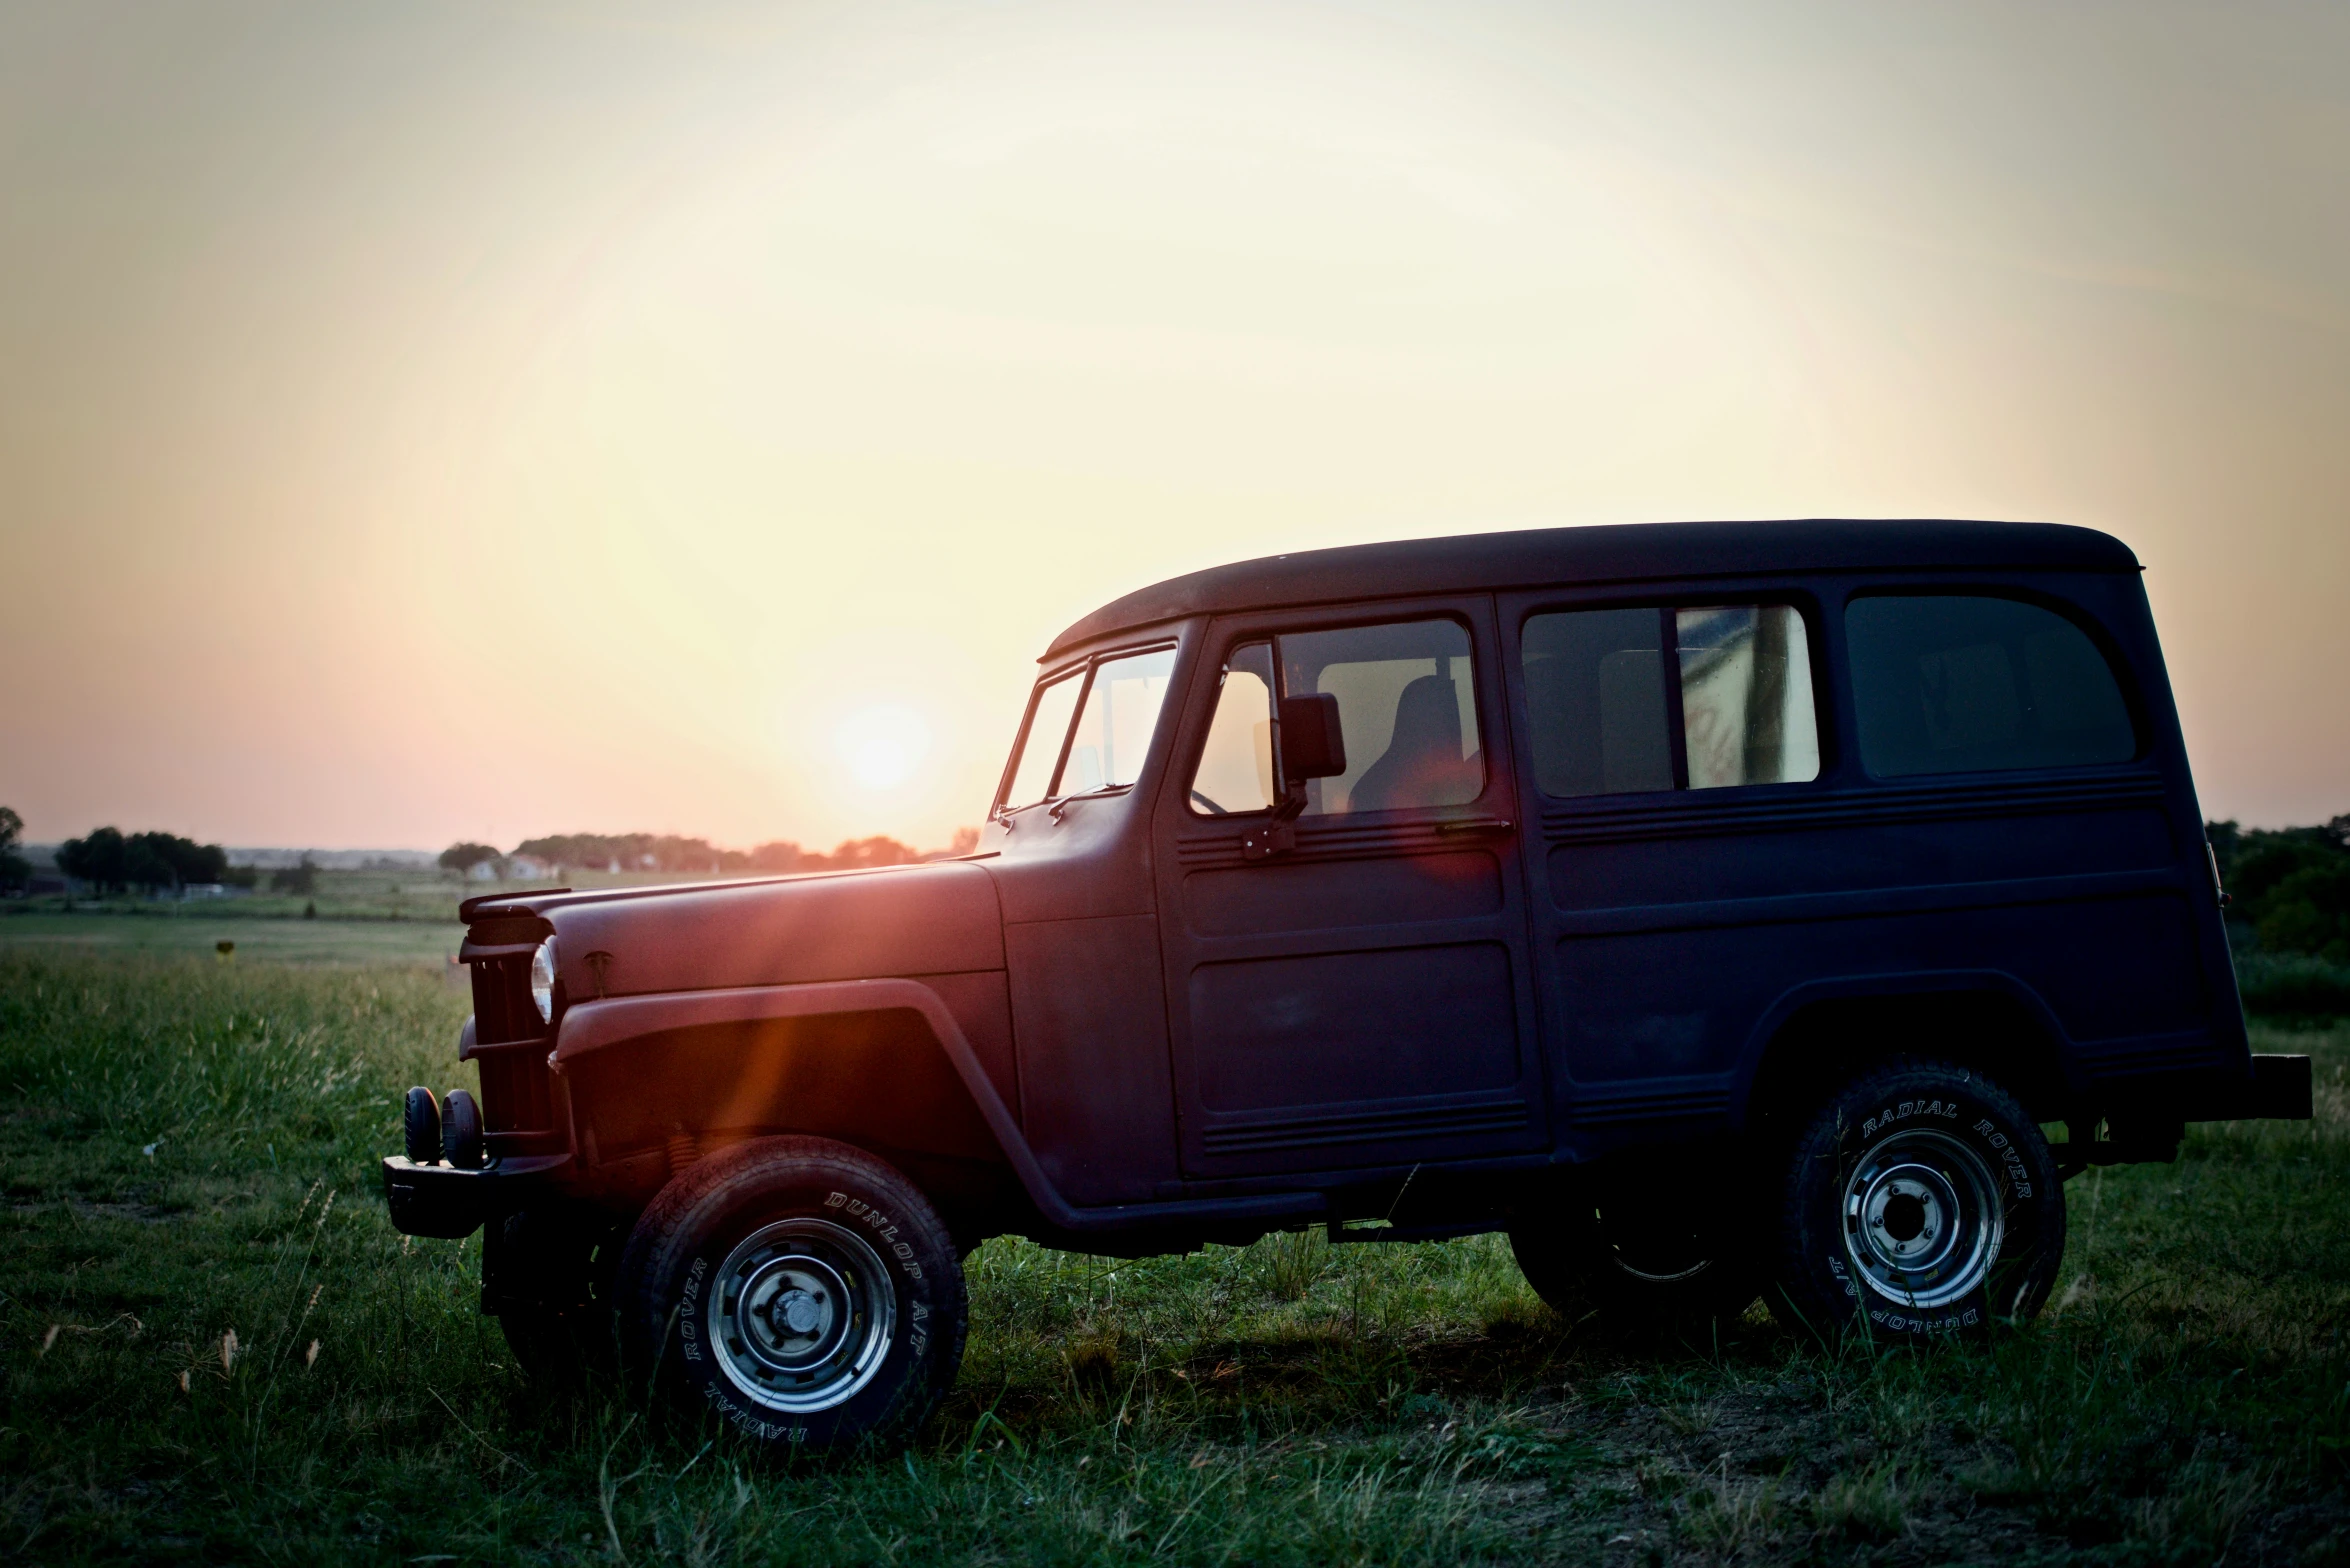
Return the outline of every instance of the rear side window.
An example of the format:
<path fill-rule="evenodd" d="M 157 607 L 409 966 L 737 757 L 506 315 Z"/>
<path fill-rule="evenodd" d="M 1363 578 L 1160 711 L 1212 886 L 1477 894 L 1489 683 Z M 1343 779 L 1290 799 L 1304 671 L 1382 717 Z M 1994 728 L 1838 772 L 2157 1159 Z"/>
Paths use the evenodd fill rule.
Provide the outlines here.
<path fill-rule="evenodd" d="M 2020 601 L 1988 596 L 1884 595 L 1853 600 L 1846 613 L 1861 760 L 1874 777 L 2073 766 L 2126 761 L 2137 753 L 2137 740 L 2120 685 L 2104 656 L 2081 628 L 2053 611 Z"/>
<path fill-rule="evenodd" d="M 1537 787 L 1547 796 L 1566 797 L 1803 781 L 1817 777 L 1819 764 L 1815 701 L 1806 632 L 1800 613 L 1790 606 L 1749 604 L 1567 612 L 1529 618 L 1521 648 Z"/>

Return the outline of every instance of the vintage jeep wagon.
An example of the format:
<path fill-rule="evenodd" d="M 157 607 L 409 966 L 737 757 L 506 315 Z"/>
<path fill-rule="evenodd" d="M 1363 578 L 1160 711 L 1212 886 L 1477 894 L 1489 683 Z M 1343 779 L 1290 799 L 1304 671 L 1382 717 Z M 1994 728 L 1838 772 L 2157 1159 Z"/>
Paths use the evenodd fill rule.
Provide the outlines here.
<path fill-rule="evenodd" d="M 465 905 L 476 1012 L 459 1041 L 481 1092 L 410 1095 L 408 1156 L 384 1162 L 393 1221 L 414 1234 L 459 1237 L 486 1223 L 483 1300 L 532 1367 L 622 1348 L 661 1390 L 766 1443 L 823 1449 L 911 1430 L 955 1376 L 967 1321 L 960 1258 L 993 1233 L 1129 1257 L 1325 1224 L 1333 1241 L 1400 1241 L 1505 1229 L 1535 1290 L 1651 1321 L 1748 1308 L 1890 1338 L 1973 1332 L 2038 1309 L 2061 1261 L 2064 1178 L 2094 1163 L 2171 1158 L 2187 1119 L 2309 1115 L 2307 1058 L 2249 1056 L 2214 872 L 2136 559 L 2114 538 L 2077 528 L 1976 523 L 1820 521 L 1557 529 L 1328 550 L 1203 571 L 1131 594 L 1075 624 L 1048 649 L 977 854 L 925 866 L 649 890 L 501 895 Z"/>

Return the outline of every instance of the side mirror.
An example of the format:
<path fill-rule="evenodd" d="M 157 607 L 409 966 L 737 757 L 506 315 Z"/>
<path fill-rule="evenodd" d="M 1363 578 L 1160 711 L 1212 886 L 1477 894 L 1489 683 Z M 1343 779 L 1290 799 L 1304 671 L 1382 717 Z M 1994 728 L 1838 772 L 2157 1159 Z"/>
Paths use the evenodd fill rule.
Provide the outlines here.
<path fill-rule="evenodd" d="M 1296 784 L 1311 779 L 1343 775 L 1347 765 L 1337 696 L 1326 693 L 1283 698 L 1279 705 L 1280 751 L 1286 783 Z"/>

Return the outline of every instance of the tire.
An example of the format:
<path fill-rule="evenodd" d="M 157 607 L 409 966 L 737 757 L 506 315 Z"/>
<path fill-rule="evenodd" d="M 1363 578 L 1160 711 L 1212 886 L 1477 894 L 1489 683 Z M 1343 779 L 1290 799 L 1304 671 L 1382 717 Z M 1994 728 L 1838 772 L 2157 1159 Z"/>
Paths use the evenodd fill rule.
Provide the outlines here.
<path fill-rule="evenodd" d="M 466 1089 L 454 1089 L 443 1099 L 441 1113 L 443 1154 L 448 1164 L 457 1169 L 479 1169 L 485 1162 L 485 1140 L 483 1119 L 476 1098 Z"/>
<path fill-rule="evenodd" d="M 417 1086 L 408 1090 L 404 1100 L 404 1153 L 413 1164 L 426 1165 L 437 1163 L 443 1156 L 441 1116 L 438 1102 L 428 1088 Z"/>
<path fill-rule="evenodd" d="M 1877 1340 L 1896 1344 L 1946 1336 L 1983 1337 L 1998 1323 L 2026 1321 L 2043 1306 L 2061 1263 L 2066 1231 L 2062 1184 L 2043 1134 L 2012 1095 L 1980 1072 L 1945 1061 L 1898 1061 L 1862 1074 L 1834 1094 L 1801 1133 L 1785 1176 L 1775 1263 L 1776 1289 L 1798 1318 L 1824 1334 L 1855 1324 Z"/>
<path fill-rule="evenodd" d="M 735 1146 L 696 1163 L 669 1183 L 637 1222 L 621 1265 L 624 1337 L 651 1372 L 656 1397 L 689 1412 L 709 1411 L 755 1446 L 814 1457 L 901 1443 L 927 1418 L 957 1375 L 967 1330 L 966 1290 L 953 1240 L 931 1204 L 901 1174 L 859 1149 L 812 1137 L 770 1137 Z"/>
<path fill-rule="evenodd" d="M 617 1279 L 626 1233 L 621 1223 L 598 1211 L 561 1205 L 519 1211 L 495 1220 L 485 1238 L 485 1302 L 495 1314 L 518 1366 L 530 1381 L 549 1387 L 562 1387 L 608 1378 L 620 1370 Z"/>
<path fill-rule="evenodd" d="M 1610 1171 L 1575 1185 L 1555 1204 L 1520 1213 L 1508 1229 L 1514 1256 L 1532 1288 L 1552 1309 L 1570 1317 L 1589 1307 L 1616 1333 L 1677 1333 L 1740 1317 L 1762 1291 L 1763 1268 L 1751 1241 L 1751 1212 L 1741 1197 L 1725 1203 L 1721 1193 L 1737 1181 L 1714 1167 L 1689 1165 L 1677 1154 Z"/>

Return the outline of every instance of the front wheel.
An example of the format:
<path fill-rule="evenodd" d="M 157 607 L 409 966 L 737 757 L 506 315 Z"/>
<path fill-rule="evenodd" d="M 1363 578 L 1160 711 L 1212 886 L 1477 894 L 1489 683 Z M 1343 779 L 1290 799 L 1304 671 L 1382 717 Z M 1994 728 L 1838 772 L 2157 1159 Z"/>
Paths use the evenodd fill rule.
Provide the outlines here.
<path fill-rule="evenodd" d="M 779 1136 L 737 1145 L 696 1164 L 665 1187 L 637 1223 L 622 1265 L 628 1334 L 651 1368 L 657 1394 L 686 1409 L 707 1409 L 756 1445 L 814 1455 L 904 1439 L 930 1414 L 959 1368 L 967 1324 L 965 1286 L 951 1235 L 927 1200 L 900 1173 L 856 1148 L 817 1138 Z"/>
<path fill-rule="evenodd" d="M 1973 1069 L 1942 1062 L 1908 1060 L 1866 1072 L 1833 1095 L 1804 1129 L 1785 1177 L 1776 1271 L 1779 1290 L 1798 1316 L 1825 1332 L 1855 1322 L 1880 1341 L 1903 1342 L 1944 1335 L 1980 1336 L 1996 1322 L 2027 1319 L 2041 1309 L 2060 1267 L 2065 1237 L 2064 1195 L 2053 1157 L 2038 1127 L 2005 1089 Z"/>

